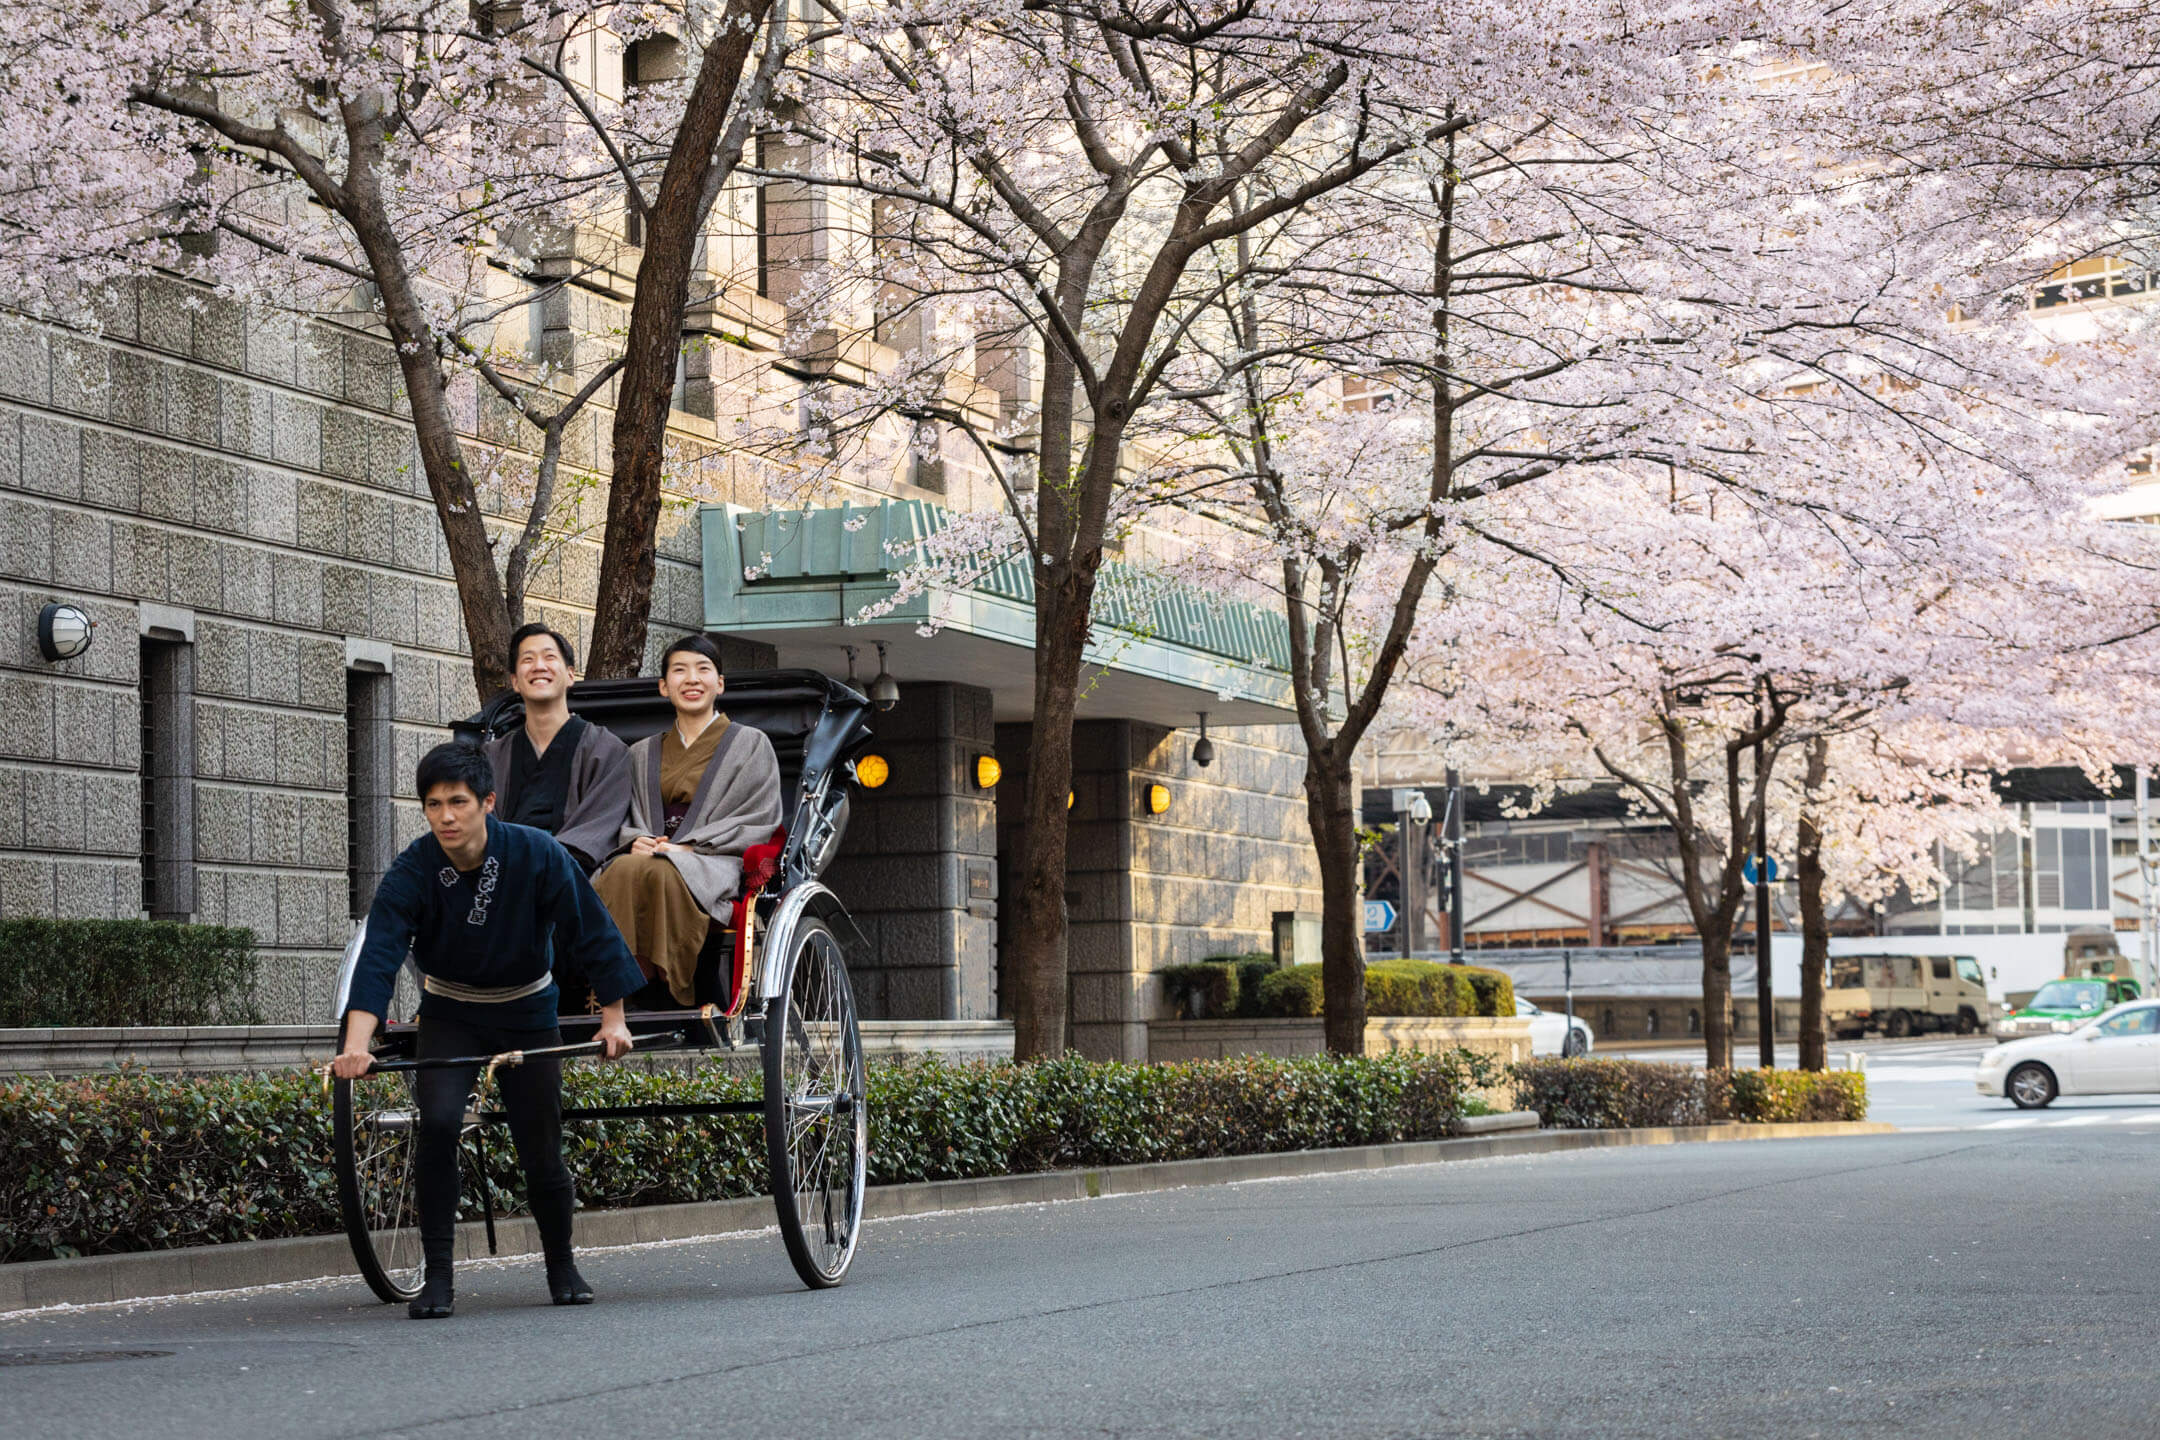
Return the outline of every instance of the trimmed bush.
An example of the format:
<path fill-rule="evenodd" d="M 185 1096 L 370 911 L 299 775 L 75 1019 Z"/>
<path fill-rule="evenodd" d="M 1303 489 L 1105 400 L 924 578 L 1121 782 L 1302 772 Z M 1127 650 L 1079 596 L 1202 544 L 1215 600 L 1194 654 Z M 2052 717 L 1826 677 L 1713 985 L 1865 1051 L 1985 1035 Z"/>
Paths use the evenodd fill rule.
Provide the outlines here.
<path fill-rule="evenodd" d="M 159 1026 L 262 1023 L 253 994 L 256 974 L 255 937 L 249 929 L 139 920 L 63 920 L 27 918 L 0 921 L 0 1027 Z"/>
<path fill-rule="evenodd" d="M 1865 1120 L 1868 1109 L 1864 1077 L 1855 1073 L 1746 1070 L 1706 1072 L 1687 1065 L 1601 1059 L 1540 1058 L 1508 1067 L 1520 1107 L 1538 1110 L 1543 1126 L 1559 1128 L 1627 1128 L 1699 1125 L 1721 1119 L 1761 1123 Z"/>
<path fill-rule="evenodd" d="M 1210 962 L 1165 967 L 1156 972 L 1179 1019 L 1223 1019 L 1239 1014 L 1244 988 L 1239 970 L 1231 964 Z"/>
<path fill-rule="evenodd" d="M 1368 1015 L 1375 1018 L 1416 1017 L 1505 1016 L 1515 1013 L 1511 979 L 1501 972 L 1420 960 L 1383 960 L 1367 964 L 1365 978 Z M 1264 1015 L 1285 1018 L 1314 1018 L 1324 1013 L 1320 965 L 1300 965 L 1273 972 L 1260 982 L 1257 1010 Z"/>
<path fill-rule="evenodd" d="M 1195 964 L 1169 966 L 1157 972 L 1178 1019 L 1254 1018 L 1263 1014 L 1258 996 L 1264 979 L 1278 970 L 1272 955 L 1266 951 L 1242 955 L 1213 956 Z"/>
<path fill-rule="evenodd" d="M 1701 1125 L 1724 1114 L 1725 1088 L 1722 1079 L 1687 1065 L 1604 1059 L 1539 1058 L 1509 1066 L 1519 1108 L 1537 1110 L 1543 1127 L 1609 1129 Z"/>
<path fill-rule="evenodd" d="M 871 1067 L 869 1180 L 880 1184 L 1439 1138 L 1462 1112 L 1467 1090 L 1495 1080 L 1489 1062 L 1460 1051 L 1444 1055 L 1396 1053 L 1353 1060 L 1252 1058 L 1165 1065 L 1098 1064 L 1075 1059 L 1029 1065 L 917 1063 Z M 178 1077 L 131 1072 L 77 1079 L 21 1079 L 0 1083 L 0 1262 L 334 1232 L 340 1228 L 327 1100 L 315 1075 L 297 1071 L 264 1077 Z M 703 1121 L 614 1120 L 566 1125 L 565 1148 L 584 1206 L 606 1208 L 739 1197 L 765 1191 L 762 1130 L 751 1116 Z M 752 1099 L 759 1082 L 713 1063 L 693 1071 L 573 1066 L 566 1074 L 566 1101 L 577 1106 Z M 523 1200 L 508 1138 L 492 1129 L 487 1161 L 499 1203 Z"/>
<path fill-rule="evenodd" d="M 1861 1073 L 1840 1071 L 1808 1072 L 1789 1070 L 1735 1070 L 1729 1076 L 1731 1118 L 1744 1121 L 1781 1123 L 1866 1120 L 1868 1105 L 1865 1077 Z"/>

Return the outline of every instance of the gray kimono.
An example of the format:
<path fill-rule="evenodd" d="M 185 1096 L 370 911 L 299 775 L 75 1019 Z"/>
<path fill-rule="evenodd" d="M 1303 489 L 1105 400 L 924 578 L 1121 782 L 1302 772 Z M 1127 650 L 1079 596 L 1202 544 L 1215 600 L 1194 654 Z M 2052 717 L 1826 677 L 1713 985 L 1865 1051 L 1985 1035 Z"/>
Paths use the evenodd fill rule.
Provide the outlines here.
<path fill-rule="evenodd" d="M 669 837 L 671 848 L 659 853 L 675 867 L 698 905 L 715 919 L 725 919 L 740 887 L 743 851 L 770 840 L 783 821 L 778 762 L 770 738 L 752 725 L 729 723 L 679 825 Z M 629 821 L 621 827 L 616 850 L 625 850 L 640 836 L 666 834 L 666 809 L 661 788 L 662 733 L 640 741 L 629 750 L 633 780 Z"/>
<path fill-rule="evenodd" d="M 581 732 L 569 757 L 567 792 L 563 797 L 559 822 L 548 828 L 588 872 L 613 852 L 631 800 L 630 748 L 602 726 L 573 720 Z M 521 731 L 515 730 L 483 746 L 497 777 L 500 810 L 506 813 L 513 799 L 506 791 L 513 769 L 513 748 Z M 555 744 L 551 743 L 547 758 L 554 758 Z"/>

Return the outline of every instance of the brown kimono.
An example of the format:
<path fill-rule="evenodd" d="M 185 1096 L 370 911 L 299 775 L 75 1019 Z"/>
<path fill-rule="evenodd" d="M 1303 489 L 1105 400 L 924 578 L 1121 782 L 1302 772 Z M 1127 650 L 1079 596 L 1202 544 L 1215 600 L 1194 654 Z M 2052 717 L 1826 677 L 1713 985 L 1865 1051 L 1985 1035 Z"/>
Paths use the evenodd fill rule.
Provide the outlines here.
<path fill-rule="evenodd" d="M 687 748 L 674 724 L 631 748 L 631 815 L 620 833 L 620 849 L 594 878 L 594 885 L 641 966 L 665 979 L 678 1004 L 693 1004 L 695 968 L 712 918 L 726 918 L 740 886 L 742 851 L 769 839 L 782 820 L 778 764 L 769 739 L 755 727 L 735 725 L 721 715 Z M 642 835 L 664 835 L 675 848 L 651 855 L 629 854 L 630 843 Z"/>

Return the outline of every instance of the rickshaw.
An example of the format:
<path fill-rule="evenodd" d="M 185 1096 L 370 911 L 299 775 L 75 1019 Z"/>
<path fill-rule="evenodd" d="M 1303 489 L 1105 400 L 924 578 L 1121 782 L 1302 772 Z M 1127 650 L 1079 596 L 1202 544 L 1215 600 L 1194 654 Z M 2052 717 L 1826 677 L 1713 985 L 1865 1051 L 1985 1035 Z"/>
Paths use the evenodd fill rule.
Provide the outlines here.
<path fill-rule="evenodd" d="M 631 1008 L 626 1017 L 640 1053 L 694 1049 L 760 1062 L 762 1098 L 740 1102 L 564 1107 L 564 1122 L 642 1118 L 709 1119 L 742 1114 L 762 1116 L 768 1174 L 781 1237 L 798 1276 L 813 1290 L 839 1284 L 854 1255 L 862 1222 L 867 1120 L 864 1061 L 843 946 L 864 943 L 842 903 L 819 879 L 838 851 L 850 812 L 855 760 L 868 743 L 870 703 L 854 689 L 816 671 L 794 670 L 729 674 L 720 706 L 733 723 L 753 725 L 772 738 L 781 772 L 785 827 L 745 854 L 743 889 L 728 924 L 715 923 L 700 957 L 695 1008 Z M 523 1062 L 524 1054 L 417 1060 L 411 984 L 402 983 L 376 1042 L 374 1068 L 356 1080 L 330 1079 L 335 1159 L 343 1220 L 361 1276 L 384 1303 L 408 1301 L 419 1292 L 423 1270 L 412 1165 L 418 1118 L 411 1075 L 417 1069 L 476 1064 L 484 1067 L 465 1118 L 465 1139 L 477 1145 L 485 1127 L 507 1121 L 483 1100 L 495 1068 Z M 582 682 L 569 693 L 570 711 L 632 743 L 671 724 L 673 712 L 650 678 Z M 506 694 L 453 729 L 476 743 L 522 724 L 522 703 Z M 597 1054 L 597 1014 L 562 1015 L 563 1046 L 542 1053 L 567 1057 Z M 365 932 L 363 921 L 346 948 L 334 1010 L 341 1026 Z M 467 1165 L 480 1188 L 491 1254 L 495 1247 L 493 1200 L 482 1166 Z"/>

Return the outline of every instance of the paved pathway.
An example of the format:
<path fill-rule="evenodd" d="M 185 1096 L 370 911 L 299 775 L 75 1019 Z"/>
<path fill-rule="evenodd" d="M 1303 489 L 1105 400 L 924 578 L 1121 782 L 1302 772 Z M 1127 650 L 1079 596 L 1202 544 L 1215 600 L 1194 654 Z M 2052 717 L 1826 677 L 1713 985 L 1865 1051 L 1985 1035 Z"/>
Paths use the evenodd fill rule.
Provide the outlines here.
<path fill-rule="evenodd" d="M 798 1289 L 770 1233 L 590 1256 L 603 1303 L 584 1311 L 547 1308 L 531 1264 L 473 1267 L 462 1275 L 457 1319 L 416 1325 L 346 1282 L 0 1320 L 0 1362 L 60 1352 L 166 1352 L 100 1363 L 0 1365 L 5 1433 L 50 1440 L 377 1436 L 527 1440 L 537 1436 L 1218 1437 L 1903 1437 L 2151 1437 L 2160 1407 L 2160 1364 L 2149 1335 L 2160 1278 L 2154 1207 L 2160 1128 L 2100 1125 L 1581 1152 L 898 1220 L 874 1225 L 849 1284 L 817 1295 Z"/>

